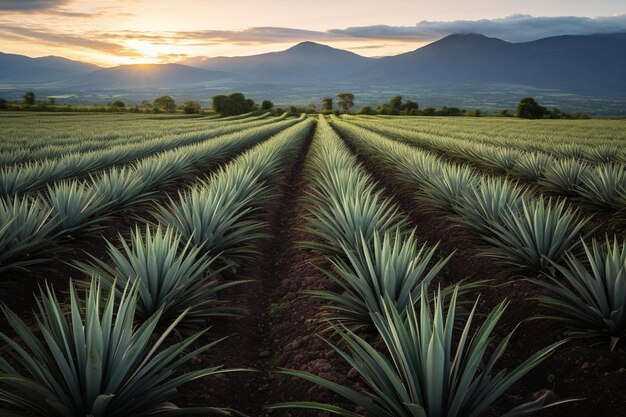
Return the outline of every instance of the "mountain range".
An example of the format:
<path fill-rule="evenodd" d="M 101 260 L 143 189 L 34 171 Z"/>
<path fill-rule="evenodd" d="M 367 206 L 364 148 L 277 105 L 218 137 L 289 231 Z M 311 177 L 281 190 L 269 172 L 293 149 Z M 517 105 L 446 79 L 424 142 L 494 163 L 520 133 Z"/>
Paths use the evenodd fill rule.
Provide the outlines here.
<path fill-rule="evenodd" d="M 512 43 L 478 34 L 454 34 L 410 52 L 382 58 L 367 58 L 351 52 L 311 42 L 303 42 L 283 51 L 242 57 L 189 58 L 174 64 L 129 65 L 107 68 L 57 57 L 30 58 L 25 56 L 0 53 L 0 84 L 42 85 L 49 89 L 91 91 L 125 90 L 153 88 L 174 88 L 226 83 L 230 85 L 263 85 L 267 91 L 273 87 L 329 85 L 358 86 L 362 89 L 371 86 L 415 86 L 496 85 L 500 84 L 517 85 L 594 96 L 626 96 L 626 33 L 551 37 L 523 43 Z"/>

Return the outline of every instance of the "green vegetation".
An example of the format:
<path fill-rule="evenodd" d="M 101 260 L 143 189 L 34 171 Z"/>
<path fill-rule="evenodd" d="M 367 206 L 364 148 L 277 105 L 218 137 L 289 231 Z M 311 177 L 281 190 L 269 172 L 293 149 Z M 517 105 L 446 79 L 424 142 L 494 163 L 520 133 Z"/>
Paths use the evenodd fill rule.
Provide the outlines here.
<path fill-rule="evenodd" d="M 395 96 L 376 110 L 371 106 L 351 115 L 354 94 L 342 94 L 334 111 L 330 97 L 321 106 L 326 115 L 311 117 L 318 104 L 277 110 L 268 99 L 257 107 L 240 93 L 220 97 L 252 106 L 244 114 L 186 114 L 185 106 L 203 112 L 192 100 L 177 107 L 171 96 L 142 104 L 141 113 L 82 114 L 1 112 L 0 121 L 0 286 L 16 285 L 0 294 L 6 325 L 0 334 L 0 415 L 66 416 L 184 415 L 231 412 L 203 407 L 182 410 L 171 404 L 212 403 L 212 393 L 243 388 L 229 406 L 241 405 L 240 394 L 254 396 L 253 414 L 289 393 L 275 408 L 309 408 L 346 416 L 518 416 L 588 395 L 577 379 L 578 363 L 567 369 L 567 357 L 598 358 L 616 364 L 584 374 L 596 381 L 616 381 L 626 330 L 626 242 L 620 237 L 626 223 L 626 130 L 620 120 L 528 120 L 510 117 L 420 117 L 418 103 Z M 283 376 L 225 377 L 195 385 L 176 399 L 180 385 L 221 371 L 220 363 L 234 364 L 238 357 L 253 368 L 275 372 L 277 364 L 302 370 L 283 370 Z M 310 401 L 317 388 L 326 388 L 345 400 L 341 406 Z M 568 395 L 536 389 L 556 372 Z M 316 389 L 282 390 L 291 376 L 318 384 Z M 26 296 L 38 285 L 41 289 L 32 318 Z M 233 337 L 214 354 L 204 352 L 232 332 Z M 483 116 L 446 106 L 447 114 Z M 616 393 L 608 389 L 596 394 L 600 402 Z M 65 288 L 67 265 L 73 265 L 68 293 Z M 316 331 L 330 342 L 327 347 L 316 338 Z M 342 359 L 352 371 L 340 372 Z M 541 333 L 532 319 L 544 321 Z M 600 339 L 602 347 L 588 347 Z"/>
<path fill-rule="evenodd" d="M 298 402 L 277 405 L 272 408 L 304 408 L 328 411 L 338 415 L 354 417 L 370 415 L 390 417 L 441 416 L 478 417 L 497 401 L 513 384 L 542 363 L 562 342 L 543 349 L 512 370 L 495 373 L 495 367 L 506 351 L 513 333 L 508 335 L 495 348 L 494 353 L 488 353 L 490 345 L 494 343 L 492 335 L 507 306 L 504 302 L 495 307 L 477 329 L 473 324 L 478 301 L 474 305 L 468 316 L 464 318 L 458 310 L 456 288 L 448 301 L 440 291 L 435 295 L 432 307 L 428 295 L 423 288 L 419 310 L 411 304 L 406 311 L 400 311 L 388 300 L 382 313 L 373 313 L 372 317 L 384 346 L 382 352 L 350 330 L 338 326 L 334 328 L 349 349 L 349 353 L 333 346 L 360 375 L 365 386 L 358 391 L 308 373 L 295 371 L 282 371 L 288 375 L 296 376 L 327 388 L 368 413 L 355 413 L 329 404 Z M 520 416 L 543 408 L 547 395 L 534 402 L 518 406 L 506 413 L 507 417 Z M 455 336 L 455 325 L 462 328 L 460 335 Z"/>
<path fill-rule="evenodd" d="M 242 93 L 233 93 L 229 95 L 217 95 L 212 97 L 212 104 L 213 110 L 226 116 L 232 116 L 239 115 L 251 112 L 256 108 L 254 101 L 250 99 L 246 99 Z"/>
<path fill-rule="evenodd" d="M 161 312 L 150 317 L 139 326 L 135 326 L 135 313 L 137 302 L 137 287 L 125 287 L 119 296 L 114 293 L 104 295 L 96 279 L 91 284 L 85 299 L 81 300 L 74 286 L 70 285 L 71 300 L 68 315 L 50 286 L 41 291 L 37 315 L 37 329 L 46 336 L 42 342 L 23 321 L 7 308 L 2 309 L 7 322 L 20 339 L 19 344 L 0 332 L 0 337 L 12 350 L 19 366 L 15 367 L 0 357 L 0 402 L 12 405 L 32 415 L 44 417 L 81 417 L 87 415 L 102 417 L 129 415 L 188 415 L 218 412 L 216 408 L 202 407 L 187 410 L 178 408 L 170 403 L 180 386 L 192 380 L 227 371 L 209 367 L 170 378 L 174 369 L 212 347 L 216 343 L 190 348 L 203 332 L 167 347 L 163 346 L 164 341 L 184 315 L 179 316 L 169 328 L 158 338 L 153 337 Z"/>

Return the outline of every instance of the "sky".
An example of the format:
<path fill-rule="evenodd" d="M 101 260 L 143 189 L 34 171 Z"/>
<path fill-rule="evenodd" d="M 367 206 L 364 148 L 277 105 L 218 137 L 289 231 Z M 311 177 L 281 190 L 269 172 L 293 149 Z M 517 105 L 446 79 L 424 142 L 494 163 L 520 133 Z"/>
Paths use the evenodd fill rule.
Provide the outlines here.
<path fill-rule="evenodd" d="M 303 41 L 313 41 L 352 51 L 365 56 L 393 55 L 415 49 L 452 33 L 475 32 L 513 42 L 523 42 L 556 35 L 626 32 L 626 0 L 436 0 L 357 0 L 318 0 L 314 1 L 272 0 L 266 2 L 248 0 L 0 0 L 0 52 L 37 56 L 55 55 L 105 66 L 126 64 L 179 62 L 191 57 L 238 56 L 281 50 Z"/>

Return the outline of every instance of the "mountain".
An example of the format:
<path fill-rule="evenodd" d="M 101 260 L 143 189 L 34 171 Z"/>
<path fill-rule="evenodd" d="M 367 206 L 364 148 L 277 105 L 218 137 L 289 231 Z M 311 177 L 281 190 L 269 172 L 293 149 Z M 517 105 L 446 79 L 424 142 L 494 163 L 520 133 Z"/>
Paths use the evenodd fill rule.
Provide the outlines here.
<path fill-rule="evenodd" d="M 217 71 L 210 71 L 191 67 L 179 64 L 133 64 L 101 69 L 79 77 L 56 83 L 57 87 L 72 88 L 84 90 L 118 90 L 152 88 L 172 88 L 196 85 L 222 79 L 228 78 L 230 74 Z"/>
<path fill-rule="evenodd" d="M 459 34 L 451 35 L 414 51 L 381 59 L 360 75 L 360 82 L 400 85 L 404 84 L 447 85 L 466 83 L 493 84 L 498 83 L 514 84 L 572 92 L 596 94 L 626 94 L 626 53 L 626 32 L 606 35 L 557 36 L 524 43 L 511 43 L 477 34 Z"/>
<path fill-rule="evenodd" d="M 12 54 L 0 53 L 0 84 L 41 83 L 61 80 L 86 74 L 101 68 L 95 65 L 53 56 L 49 56 L 37 58 L 32 58 L 27 56 Z"/>
<path fill-rule="evenodd" d="M 322 83 L 349 80 L 356 73 L 368 67 L 376 60 L 347 51 L 312 42 L 303 42 L 283 51 L 240 57 L 193 58 L 181 61 L 181 63 L 199 68 L 232 73 L 236 75 L 238 80 L 243 82 L 266 83 Z"/>

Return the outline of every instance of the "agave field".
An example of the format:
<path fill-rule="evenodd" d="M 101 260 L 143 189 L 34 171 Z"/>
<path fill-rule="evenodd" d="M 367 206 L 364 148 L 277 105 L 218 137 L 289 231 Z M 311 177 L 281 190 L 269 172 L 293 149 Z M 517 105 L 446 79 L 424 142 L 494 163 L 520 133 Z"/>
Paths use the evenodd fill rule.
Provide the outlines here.
<path fill-rule="evenodd" d="M 402 417 L 559 416 L 626 416 L 626 122 L 617 120 L 523 120 L 504 118 L 349 116 L 247 114 L 235 117 L 127 114 L 2 113 L 0 123 L 0 416 L 104 417 L 197 415 Z"/>

